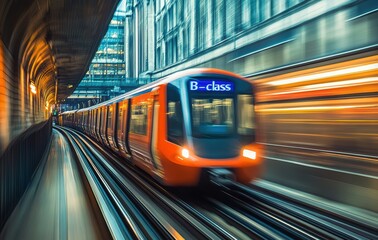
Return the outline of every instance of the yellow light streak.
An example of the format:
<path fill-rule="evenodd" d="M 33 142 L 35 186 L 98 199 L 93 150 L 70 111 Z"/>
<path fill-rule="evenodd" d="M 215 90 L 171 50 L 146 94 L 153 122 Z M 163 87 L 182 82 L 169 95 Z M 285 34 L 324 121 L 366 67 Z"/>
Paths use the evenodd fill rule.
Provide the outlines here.
<path fill-rule="evenodd" d="M 30 88 L 32 93 L 35 94 L 37 93 L 36 87 L 32 81 L 30 84 Z"/>
<path fill-rule="evenodd" d="M 335 82 L 324 83 L 309 85 L 299 87 L 295 88 L 291 91 L 283 91 L 275 93 L 265 94 L 268 95 L 278 95 L 295 93 L 311 91 L 317 90 L 332 89 L 344 87 L 358 86 L 364 84 L 374 83 L 378 83 L 378 77 L 371 77 L 369 78 L 355 79 L 351 80 L 347 80 Z"/>
<path fill-rule="evenodd" d="M 367 105 L 353 105 L 333 106 L 322 106 L 302 107 L 297 107 L 285 108 L 281 108 L 261 109 L 257 111 L 259 112 L 277 112 L 294 111 L 298 111 L 296 112 L 303 111 L 309 111 L 330 110 L 345 109 L 356 108 L 360 108 L 377 107 L 378 105 L 378 104 L 371 104 Z"/>
<path fill-rule="evenodd" d="M 344 75 L 352 74 L 369 71 L 374 70 L 378 70 L 378 63 L 372 63 L 374 64 L 369 64 L 367 65 L 354 67 L 327 72 L 303 76 L 296 77 L 274 81 L 267 83 L 267 84 L 275 86 L 277 86 L 296 83 L 315 80 L 320 79 L 334 77 Z"/>

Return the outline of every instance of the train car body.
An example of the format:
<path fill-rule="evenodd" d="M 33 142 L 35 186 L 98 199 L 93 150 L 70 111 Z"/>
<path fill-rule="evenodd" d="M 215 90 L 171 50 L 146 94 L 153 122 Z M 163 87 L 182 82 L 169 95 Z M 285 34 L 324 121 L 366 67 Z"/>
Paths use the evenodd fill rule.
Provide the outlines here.
<path fill-rule="evenodd" d="M 74 127 L 75 126 L 74 121 L 75 123 L 75 114 L 77 110 L 73 110 L 71 111 L 67 111 L 63 113 L 65 114 L 60 114 L 58 117 L 58 124 L 70 127 Z"/>
<path fill-rule="evenodd" d="M 120 155 L 131 160 L 134 164 L 145 171 L 165 185 L 176 186 L 196 186 L 202 182 L 211 180 L 224 183 L 230 181 L 236 181 L 242 183 L 247 183 L 259 176 L 262 164 L 262 146 L 256 143 L 256 117 L 254 113 L 254 88 L 250 82 L 235 74 L 217 69 L 193 69 L 177 73 L 95 106 L 81 110 L 81 121 L 74 122 L 77 127 Z M 90 121 L 82 119 L 92 115 L 94 116 Z"/>

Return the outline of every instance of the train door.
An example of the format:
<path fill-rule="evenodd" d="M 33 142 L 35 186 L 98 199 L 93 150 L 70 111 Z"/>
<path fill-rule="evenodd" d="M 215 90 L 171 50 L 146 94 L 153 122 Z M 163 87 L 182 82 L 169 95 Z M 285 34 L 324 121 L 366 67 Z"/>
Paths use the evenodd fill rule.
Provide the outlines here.
<path fill-rule="evenodd" d="M 130 152 L 129 148 L 127 144 L 128 140 L 128 130 L 129 108 L 130 104 L 128 99 L 119 102 L 118 107 L 118 115 L 116 125 L 117 123 L 117 135 L 116 133 L 117 142 L 121 155 L 125 157 L 130 157 Z"/>
<path fill-rule="evenodd" d="M 89 110 L 90 117 L 89 118 L 88 129 L 88 133 L 91 137 L 93 133 L 92 134 L 93 130 L 92 128 L 93 124 L 93 110 Z"/>
<path fill-rule="evenodd" d="M 95 138 L 96 137 L 96 133 L 95 129 L 96 125 L 95 125 L 97 121 L 96 122 L 97 118 L 96 119 L 97 115 L 97 110 L 95 109 L 90 110 L 92 111 L 92 115 L 91 128 L 91 136 Z"/>
<path fill-rule="evenodd" d="M 88 120 L 89 114 L 88 116 L 88 111 L 84 111 L 83 114 L 83 130 L 86 134 L 87 132 Z"/>
<path fill-rule="evenodd" d="M 91 115 L 90 117 L 91 112 L 88 110 L 86 111 L 87 115 L 86 128 L 86 132 L 89 136 L 90 130 L 89 128 L 90 124 L 90 119 Z"/>
<path fill-rule="evenodd" d="M 133 98 L 131 102 L 130 122 L 129 133 L 129 144 L 134 163 L 146 170 L 151 171 L 152 165 L 151 159 L 150 142 L 151 124 L 152 120 L 151 118 L 152 108 L 151 103 L 150 94 L 144 94 Z"/>
<path fill-rule="evenodd" d="M 107 118 L 108 116 L 107 125 L 107 133 L 106 131 L 107 138 L 109 145 L 113 150 L 118 152 L 118 148 L 116 144 L 115 137 L 116 130 L 117 126 L 115 123 L 117 115 L 117 108 L 118 104 L 116 103 L 115 103 L 108 106 L 108 111 Z"/>
<path fill-rule="evenodd" d="M 110 147 L 109 143 L 107 139 L 107 130 L 108 112 L 108 106 L 102 106 L 101 109 L 102 109 L 101 113 L 102 123 L 100 127 L 100 132 L 102 143 L 107 146 Z"/>
<path fill-rule="evenodd" d="M 96 130 L 97 116 L 97 111 L 98 110 L 94 109 L 92 111 L 92 121 L 91 125 L 92 131 L 92 135 L 95 139 L 96 137 L 96 132 L 95 128 Z"/>
<path fill-rule="evenodd" d="M 93 109 L 89 111 L 91 111 L 91 115 L 90 130 L 90 134 L 93 138 L 95 135 L 95 125 L 94 127 L 95 121 L 96 111 Z"/>
<path fill-rule="evenodd" d="M 150 141 L 150 155 L 152 163 L 152 165 L 154 169 L 153 171 L 159 176 L 163 176 L 161 161 L 160 163 L 160 159 L 157 148 L 158 142 L 159 115 L 160 107 L 158 91 L 158 89 L 152 92 L 153 95 L 152 110 L 152 112 L 151 134 Z"/>
<path fill-rule="evenodd" d="M 75 122 L 77 117 L 75 113 L 70 114 L 72 117 L 70 123 L 70 127 L 74 128 L 75 126 Z"/>
<path fill-rule="evenodd" d="M 101 114 L 102 110 L 101 108 L 97 108 L 97 114 L 96 129 L 95 129 L 97 140 L 100 142 L 102 142 L 100 132 L 100 127 L 102 123 L 102 121 Z"/>
<path fill-rule="evenodd" d="M 113 129 L 112 135 L 111 135 L 113 139 L 114 150 L 118 152 L 119 152 L 119 148 L 117 140 L 117 127 L 118 107 L 119 103 L 114 103 L 113 106 L 114 107 L 113 118 L 112 131 Z"/>
<path fill-rule="evenodd" d="M 88 130 L 90 119 L 90 111 L 88 110 L 86 110 L 86 116 L 85 129 L 84 129 L 86 134 L 89 134 L 89 128 Z"/>

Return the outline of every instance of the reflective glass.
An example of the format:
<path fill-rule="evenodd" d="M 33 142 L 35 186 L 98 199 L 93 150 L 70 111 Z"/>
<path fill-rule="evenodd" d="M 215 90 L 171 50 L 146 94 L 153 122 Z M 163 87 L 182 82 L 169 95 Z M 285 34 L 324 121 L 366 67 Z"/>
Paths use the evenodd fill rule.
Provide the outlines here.
<path fill-rule="evenodd" d="M 192 109 L 192 133 L 194 137 L 223 137 L 232 135 L 234 131 L 234 98 L 199 98 L 193 97 L 191 101 Z"/>

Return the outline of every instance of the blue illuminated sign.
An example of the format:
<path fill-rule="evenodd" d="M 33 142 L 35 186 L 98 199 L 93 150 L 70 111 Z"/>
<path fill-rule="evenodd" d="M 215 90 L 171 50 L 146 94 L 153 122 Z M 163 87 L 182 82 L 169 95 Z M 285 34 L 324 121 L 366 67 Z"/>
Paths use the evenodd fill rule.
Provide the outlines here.
<path fill-rule="evenodd" d="M 215 80 L 190 80 L 189 83 L 189 90 L 192 91 L 211 92 L 233 92 L 234 90 L 234 82 Z"/>

